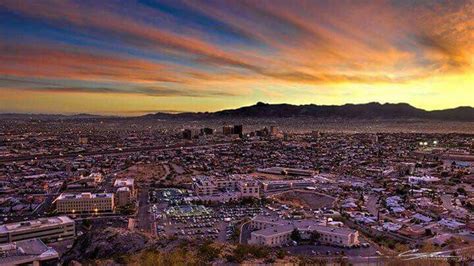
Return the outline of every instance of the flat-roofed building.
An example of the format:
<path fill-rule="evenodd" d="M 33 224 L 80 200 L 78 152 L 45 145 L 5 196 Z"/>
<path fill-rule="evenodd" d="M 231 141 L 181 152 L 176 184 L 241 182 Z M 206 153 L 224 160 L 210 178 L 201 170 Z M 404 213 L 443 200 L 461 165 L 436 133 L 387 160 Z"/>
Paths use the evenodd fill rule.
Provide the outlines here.
<path fill-rule="evenodd" d="M 130 191 L 131 195 L 131 196 L 135 196 L 136 194 L 134 182 L 134 179 L 132 178 L 119 178 L 114 181 L 114 187 L 117 188 L 124 187 L 128 187 Z"/>
<path fill-rule="evenodd" d="M 259 230 L 251 233 L 251 237 L 248 244 L 270 246 L 272 247 L 281 246 L 290 242 L 291 238 L 291 233 L 295 228 L 291 223 L 286 225 L 281 225 L 264 229 Z"/>
<path fill-rule="evenodd" d="M 233 200 L 237 200 L 240 198 L 252 197 L 259 198 L 260 186 L 259 182 L 248 178 L 248 177 L 236 175 L 225 177 L 220 177 L 198 176 L 193 179 L 192 187 L 195 194 L 203 200 L 208 201 L 218 201 L 225 202 Z"/>
<path fill-rule="evenodd" d="M 130 203 L 131 201 L 131 193 L 129 188 L 127 187 L 122 187 L 118 188 L 115 194 L 116 196 L 117 202 L 117 206 L 124 206 Z"/>
<path fill-rule="evenodd" d="M 55 200 L 58 213 L 94 213 L 113 212 L 115 206 L 113 193 L 99 193 L 95 194 L 91 193 L 69 194 L 63 193 Z"/>
<path fill-rule="evenodd" d="M 261 168 L 257 169 L 258 172 L 263 173 L 277 175 L 282 175 L 301 176 L 311 176 L 315 174 L 315 171 L 302 169 L 293 168 L 279 167 L 272 167 L 268 168 Z"/>
<path fill-rule="evenodd" d="M 253 180 L 241 180 L 237 182 L 237 190 L 241 193 L 241 197 L 246 198 L 251 197 L 258 198 L 260 197 L 259 190 L 259 184 L 257 181 Z"/>
<path fill-rule="evenodd" d="M 284 224 L 281 219 L 275 217 L 269 216 L 264 216 L 258 215 L 251 220 L 250 225 L 251 229 L 254 230 L 259 230 L 277 226 L 280 226 Z"/>
<path fill-rule="evenodd" d="M 34 265 L 32 266 L 41 265 L 59 265 L 59 253 L 54 249 L 47 246 L 39 239 L 30 239 L 12 243 L 0 245 L 0 265 Z"/>
<path fill-rule="evenodd" d="M 311 187 L 315 185 L 315 181 L 308 179 L 296 179 L 294 180 L 268 180 L 260 181 L 261 183 L 262 188 L 264 192 L 272 192 L 289 190 L 294 189 L 304 189 L 308 187 Z"/>
<path fill-rule="evenodd" d="M 54 241 L 75 238 L 75 222 L 67 216 L 59 216 L 57 217 L 42 218 L 34 220 L 0 225 L 0 243 L 7 243 L 29 239 L 38 238 L 44 241 Z"/>
<path fill-rule="evenodd" d="M 232 177 L 222 178 L 218 178 L 213 181 L 219 190 L 224 190 L 233 191 L 236 189 L 237 179 L 231 176 Z"/>
<path fill-rule="evenodd" d="M 430 176 L 409 176 L 408 178 L 408 182 L 414 184 L 426 184 L 438 182 L 440 181 L 440 179 L 436 177 Z"/>
<path fill-rule="evenodd" d="M 326 226 L 312 220 L 300 220 L 296 221 L 288 220 L 283 220 L 276 218 L 258 216 L 251 220 L 251 228 L 258 230 L 251 233 L 250 244 L 273 246 L 280 246 L 288 243 L 291 239 L 291 234 L 295 229 L 299 231 L 302 238 L 305 239 L 310 239 L 313 232 L 317 232 L 320 236 L 319 241 L 325 244 L 334 245 L 344 247 L 351 247 L 359 244 L 359 235 L 357 231 L 341 227 Z"/>
<path fill-rule="evenodd" d="M 211 177 L 207 176 L 198 176 L 193 179 L 192 187 L 194 191 L 197 196 L 211 196 L 216 194 L 218 189 L 218 188 L 214 181 Z"/>
<path fill-rule="evenodd" d="M 263 180 L 265 181 L 261 181 L 261 185 L 264 192 L 269 192 L 282 191 L 289 190 L 291 189 L 291 185 L 290 183 L 283 180 Z"/>

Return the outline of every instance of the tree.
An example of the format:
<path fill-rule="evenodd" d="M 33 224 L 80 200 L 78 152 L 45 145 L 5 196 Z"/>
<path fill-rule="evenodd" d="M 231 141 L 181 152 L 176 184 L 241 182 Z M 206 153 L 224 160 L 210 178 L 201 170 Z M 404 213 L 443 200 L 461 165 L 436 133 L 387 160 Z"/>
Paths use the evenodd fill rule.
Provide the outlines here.
<path fill-rule="evenodd" d="M 465 195 L 466 195 L 466 191 L 465 188 L 461 187 L 457 188 L 457 190 L 458 194 Z"/>
<path fill-rule="evenodd" d="M 396 243 L 398 244 L 395 244 L 395 250 L 398 252 L 404 252 L 409 250 L 410 248 L 406 245 L 400 243 Z"/>
<path fill-rule="evenodd" d="M 286 251 L 282 249 L 278 249 L 278 251 L 276 253 L 277 258 L 280 259 L 284 259 L 286 255 Z"/>
<path fill-rule="evenodd" d="M 314 242 L 312 243 L 318 242 L 321 236 L 321 234 L 320 233 L 316 231 L 312 231 L 310 236 L 311 242 Z"/>
<path fill-rule="evenodd" d="M 431 229 L 427 228 L 425 230 L 425 235 L 428 236 L 432 236 L 433 234 Z"/>
<path fill-rule="evenodd" d="M 457 259 L 456 261 L 457 253 L 454 251 L 453 250 L 450 254 L 450 256 L 447 261 L 450 266 L 454 266 L 457 265 Z"/>
<path fill-rule="evenodd" d="M 425 243 L 420 250 L 422 251 L 420 252 L 432 252 L 436 251 L 436 248 L 432 243 L 428 242 L 429 243 Z"/>
<path fill-rule="evenodd" d="M 92 227 L 92 222 L 90 220 L 86 219 L 82 221 L 82 224 L 85 228 L 90 229 L 91 225 Z"/>
<path fill-rule="evenodd" d="M 240 227 L 236 225 L 233 230 L 231 237 L 230 235 L 231 240 L 236 241 L 238 242 L 240 237 L 241 231 L 240 232 Z"/>
<path fill-rule="evenodd" d="M 219 249 L 216 247 L 212 246 L 212 241 L 207 241 L 199 247 L 198 252 L 198 257 L 206 262 L 210 262 L 219 257 L 220 253 L 220 249 Z"/>
<path fill-rule="evenodd" d="M 293 241 L 297 242 L 301 241 L 301 235 L 299 231 L 295 228 L 292 232 L 290 236 L 290 237 Z"/>

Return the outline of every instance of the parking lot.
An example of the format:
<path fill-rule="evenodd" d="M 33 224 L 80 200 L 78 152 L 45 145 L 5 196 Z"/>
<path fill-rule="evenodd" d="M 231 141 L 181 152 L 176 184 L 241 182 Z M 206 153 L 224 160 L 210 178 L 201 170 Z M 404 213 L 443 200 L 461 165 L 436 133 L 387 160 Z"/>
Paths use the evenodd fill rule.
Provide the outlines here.
<path fill-rule="evenodd" d="M 173 236 L 181 238 L 194 239 L 212 239 L 221 242 L 225 242 L 231 240 L 233 233 L 234 235 L 235 226 L 238 222 L 247 217 L 249 218 L 262 213 L 262 208 L 257 206 L 245 206 L 237 205 L 233 206 L 211 207 L 205 207 L 201 205 L 191 205 L 169 206 L 165 207 L 162 203 L 157 205 L 153 205 L 152 210 L 155 216 L 157 223 L 157 234 L 164 236 Z"/>

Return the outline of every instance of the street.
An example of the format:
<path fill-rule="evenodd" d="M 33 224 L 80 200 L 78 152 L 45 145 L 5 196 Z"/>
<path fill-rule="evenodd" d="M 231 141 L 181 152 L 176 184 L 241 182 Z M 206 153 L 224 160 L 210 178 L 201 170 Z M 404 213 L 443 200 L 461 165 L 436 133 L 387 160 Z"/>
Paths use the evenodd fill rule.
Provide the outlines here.
<path fill-rule="evenodd" d="M 138 200 L 139 204 L 136 222 L 140 231 L 156 236 L 156 230 L 155 223 L 149 211 L 148 196 L 149 188 L 147 183 L 142 183 L 138 190 Z"/>

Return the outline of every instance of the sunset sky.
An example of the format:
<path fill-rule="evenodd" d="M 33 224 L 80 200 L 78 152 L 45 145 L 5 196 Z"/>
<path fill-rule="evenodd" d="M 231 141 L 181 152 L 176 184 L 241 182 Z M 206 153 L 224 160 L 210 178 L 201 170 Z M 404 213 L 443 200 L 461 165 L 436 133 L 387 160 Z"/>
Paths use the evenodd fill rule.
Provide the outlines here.
<path fill-rule="evenodd" d="M 474 105 L 474 0 L 439 1 L 435 0 L 385 0 L 239 1 L 176 1 L 94 1 L 0 0 L 0 112 L 43 113 L 87 113 L 131 115 L 162 111 L 212 111 L 249 105 L 258 102 L 304 104 L 333 104 L 379 102 L 404 102 L 429 110 Z"/>

